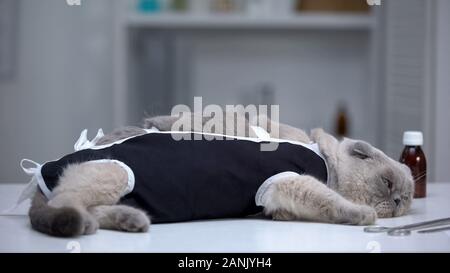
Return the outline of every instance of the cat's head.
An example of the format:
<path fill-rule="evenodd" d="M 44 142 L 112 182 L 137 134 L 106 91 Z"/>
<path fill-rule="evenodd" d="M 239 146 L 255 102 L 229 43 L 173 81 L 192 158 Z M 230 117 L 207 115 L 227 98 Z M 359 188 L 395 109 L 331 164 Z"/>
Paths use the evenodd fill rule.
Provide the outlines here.
<path fill-rule="evenodd" d="M 414 182 L 410 171 L 407 166 L 392 159 L 378 149 L 363 141 L 350 139 L 346 138 L 339 142 L 337 139 L 320 129 L 315 129 L 312 133 L 313 140 L 317 142 L 328 163 L 331 177 L 330 186 L 337 191 L 347 199 L 359 204 L 367 204 L 375 209 L 379 217 L 393 217 L 405 214 L 409 209 L 412 201 L 414 190 Z"/>

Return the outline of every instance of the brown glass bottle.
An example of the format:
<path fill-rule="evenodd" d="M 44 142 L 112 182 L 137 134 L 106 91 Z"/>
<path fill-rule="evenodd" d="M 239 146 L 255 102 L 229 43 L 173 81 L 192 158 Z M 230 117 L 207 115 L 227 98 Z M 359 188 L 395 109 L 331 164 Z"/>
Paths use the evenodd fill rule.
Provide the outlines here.
<path fill-rule="evenodd" d="M 403 138 L 403 142 L 405 146 L 400 159 L 400 162 L 406 164 L 411 170 L 415 183 L 415 187 L 414 198 L 422 198 L 426 197 L 426 181 L 427 167 L 425 155 L 421 147 L 423 143 L 423 137 L 421 132 L 405 132 Z"/>
<path fill-rule="evenodd" d="M 349 135 L 349 121 L 347 113 L 347 109 L 345 105 L 346 104 L 341 103 L 338 108 L 336 119 L 335 132 L 337 137 L 341 138 L 346 137 Z"/>

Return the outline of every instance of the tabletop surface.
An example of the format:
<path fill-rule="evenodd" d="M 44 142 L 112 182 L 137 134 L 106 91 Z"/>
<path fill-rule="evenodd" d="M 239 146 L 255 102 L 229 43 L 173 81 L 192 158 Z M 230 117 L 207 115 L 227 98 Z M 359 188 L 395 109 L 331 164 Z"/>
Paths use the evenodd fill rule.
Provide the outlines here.
<path fill-rule="evenodd" d="M 16 210 L 17 216 L 0 216 L 0 252 L 450 252 L 450 231 L 426 234 L 413 233 L 409 236 L 401 237 L 393 237 L 383 233 L 379 234 L 364 233 L 362 226 L 354 226 L 301 222 L 284 222 L 265 219 L 233 219 L 200 221 L 171 224 L 153 224 L 148 233 L 128 233 L 113 231 L 99 230 L 96 234 L 74 238 L 55 238 L 37 232 L 31 229 L 26 212 L 30 203 L 26 203 Z M 428 183 L 428 197 L 421 199 L 415 199 L 409 214 L 401 217 L 377 220 L 377 225 L 394 226 L 439 218 L 450 217 L 450 183 Z M 9 207 L 15 202 L 24 184 L 0 184 L 0 212 Z"/>

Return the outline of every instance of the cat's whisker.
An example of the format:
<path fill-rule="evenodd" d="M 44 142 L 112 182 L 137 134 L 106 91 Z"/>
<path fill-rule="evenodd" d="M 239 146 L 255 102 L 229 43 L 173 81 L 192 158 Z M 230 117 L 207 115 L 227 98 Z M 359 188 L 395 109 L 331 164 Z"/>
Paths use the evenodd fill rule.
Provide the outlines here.
<path fill-rule="evenodd" d="M 427 175 L 426 171 L 425 173 L 418 174 L 417 176 L 414 176 L 414 179 L 417 179 L 423 177 Z"/>
<path fill-rule="evenodd" d="M 425 172 L 421 174 L 420 174 L 415 177 L 414 176 L 414 181 L 417 181 L 425 177 L 427 173 Z"/>
<path fill-rule="evenodd" d="M 427 173 L 427 171 L 424 171 L 418 174 L 416 175 L 421 175 L 425 173 Z"/>
<path fill-rule="evenodd" d="M 423 172 L 417 174 L 416 176 L 422 175 L 427 173 L 427 171 L 423 171 Z"/>

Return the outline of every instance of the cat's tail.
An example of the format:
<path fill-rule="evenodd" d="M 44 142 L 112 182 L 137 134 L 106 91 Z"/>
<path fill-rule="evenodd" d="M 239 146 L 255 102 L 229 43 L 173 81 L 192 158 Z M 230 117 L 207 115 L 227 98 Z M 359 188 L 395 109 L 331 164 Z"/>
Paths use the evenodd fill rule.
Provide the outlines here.
<path fill-rule="evenodd" d="M 83 219 L 81 213 L 74 208 L 68 207 L 57 208 L 49 206 L 46 198 L 40 190 L 38 190 L 33 198 L 29 214 L 31 225 L 35 230 L 54 236 L 65 237 L 69 237 L 81 235 L 83 231 Z"/>

